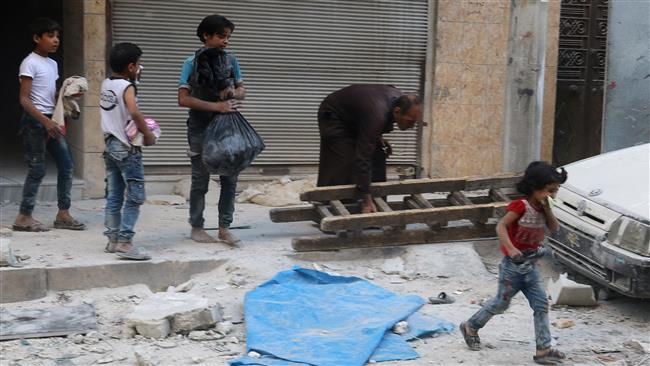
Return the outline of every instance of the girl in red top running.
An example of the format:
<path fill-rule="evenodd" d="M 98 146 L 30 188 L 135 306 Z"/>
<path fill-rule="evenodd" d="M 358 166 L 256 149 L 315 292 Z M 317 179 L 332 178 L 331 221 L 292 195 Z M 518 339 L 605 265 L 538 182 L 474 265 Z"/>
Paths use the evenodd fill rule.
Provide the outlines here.
<path fill-rule="evenodd" d="M 508 205 L 506 214 L 497 225 L 496 230 L 504 257 L 499 266 L 499 282 L 497 296 L 488 302 L 466 322 L 460 323 L 460 330 L 470 350 L 480 350 L 480 339 L 477 332 L 495 315 L 503 313 L 508 307 L 513 296 L 520 291 L 525 295 L 534 311 L 534 321 L 536 341 L 536 354 L 532 357 L 536 363 L 553 366 L 566 357 L 564 353 L 552 348 L 548 316 L 548 301 L 541 276 L 534 261 L 544 253 L 540 247 L 545 235 L 545 227 L 555 232 L 559 224 L 551 209 L 549 200 L 555 197 L 560 185 L 566 181 L 568 173 L 562 168 L 557 168 L 545 162 L 537 161 L 529 164 L 522 179 L 517 185 L 517 190 L 526 197 L 515 200 Z"/>

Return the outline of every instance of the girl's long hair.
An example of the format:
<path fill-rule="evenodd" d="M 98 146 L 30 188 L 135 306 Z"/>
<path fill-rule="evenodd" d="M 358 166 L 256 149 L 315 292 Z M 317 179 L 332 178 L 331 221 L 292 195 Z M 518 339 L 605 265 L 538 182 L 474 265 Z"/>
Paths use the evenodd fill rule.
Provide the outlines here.
<path fill-rule="evenodd" d="M 517 183 L 516 188 L 519 192 L 527 196 L 531 195 L 535 191 L 543 189 L 547 185 L 553 183 L 563 184 L 567 179 L 567 172 L 563 167 L 558 168 L 544 161 L 534 161 L 529 164 L 522 179 Z"/>

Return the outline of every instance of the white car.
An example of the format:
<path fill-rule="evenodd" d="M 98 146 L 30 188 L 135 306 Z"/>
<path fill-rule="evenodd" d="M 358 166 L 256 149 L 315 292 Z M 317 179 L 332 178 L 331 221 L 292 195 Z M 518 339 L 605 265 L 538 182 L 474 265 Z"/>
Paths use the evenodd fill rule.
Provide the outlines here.
<path fill-rule="evenodd" d="M 650 298 L 650 144 L 644 144 L 599 155 L 566 165 L 568 179 L 558 191 L 554 212 L 560 223 L 560 230 L 548 237 L 547 244 L 554 256 L 573 271 L 604 287 L 631 297 Z"/>

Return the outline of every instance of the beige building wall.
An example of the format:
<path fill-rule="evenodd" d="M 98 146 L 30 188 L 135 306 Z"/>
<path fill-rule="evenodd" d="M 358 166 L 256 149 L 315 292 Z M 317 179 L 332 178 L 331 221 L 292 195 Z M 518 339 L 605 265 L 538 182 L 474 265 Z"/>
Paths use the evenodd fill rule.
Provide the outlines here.
<path fill-rule="evenodd" d="M 104 147 L 103 136 L 100 125 L 99 100 L 99 93 L 102 80 L 106 77 L 106 42 L 107 38 L 106 15 L 106 0 L 64 0 L 64 60 L 66 73 L 65 77 L 72 75 L 80 75 L 88 78 L 89 90 L 85 95 L 81 102 L 82 111 L 80 119 L 70 122 L 77 126 L 70 129 L 69 141 L 75 161 L 76 172 L 85 182 L 84 196 L 88 198 L 104 197 L 104 180 L 105 172 L 102 154 Z"/>
<path fill-rule="evenodd" d="M 552 155 L 554 139 L 555 109 L 556 101 L 557 75 L 557 68 L 559 44 L 559 35 L 560 13 L 561 4 L 560 0 L 553 0 L 548 2 L 548 15 L 546 49 L 544 91 L 544 101 L 542 119 L 541 159 L 552 163 Z"/>
<path fill-rule="evenodd" d="M 508 56 L 508 38 L 510 18 L 510 0 L 433 0 L 431 5 L 436 6 L 434 21 L 435 46 L 430 55 L 433 60 L 433 78 L 429 82 L 430 93 L 424 92 L 430 115 L 424 117 L 427 124 L 423 133 L 422 158 L 425 177 L 452 177 L 501 173 L 502 168 L 503 128 Z M 553 140 L 558 28 L 559 24 L 559 0 L 550 2 L 549 9 L 543 116 L 542 158 L 550 160 Z"/>

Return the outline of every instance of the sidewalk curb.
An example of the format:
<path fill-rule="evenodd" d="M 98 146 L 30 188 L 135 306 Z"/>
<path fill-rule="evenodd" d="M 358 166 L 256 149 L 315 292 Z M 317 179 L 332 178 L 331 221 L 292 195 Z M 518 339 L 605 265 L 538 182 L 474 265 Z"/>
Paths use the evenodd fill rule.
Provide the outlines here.
<path fill-rule="evenodd" d="M 169 286 L 180 284 L 190 279 L 192 275 L 211 271 L 226 263 L 227 259 L 209 260 L 165 261 L 133 262 L 122 262 L 98 265 L 56 268 L 29 268 L 7 269 L 0 270 L 0 303 L 14 302 L 32 300 L 45 297 L 48 291 L 80 290 L 101 287 L 113 288 L 137 284 L 145 284 L 153 291 L 163 291 Z"/>

